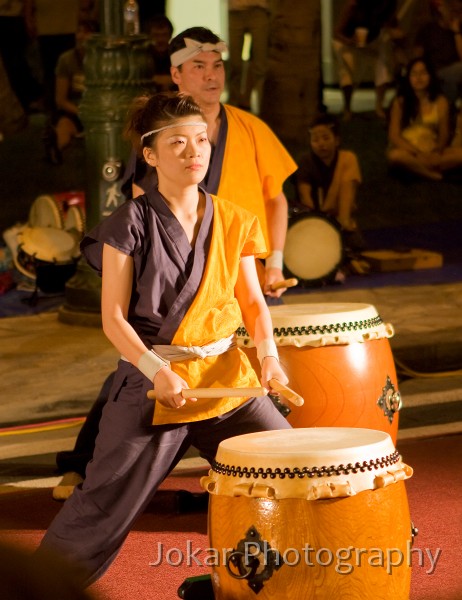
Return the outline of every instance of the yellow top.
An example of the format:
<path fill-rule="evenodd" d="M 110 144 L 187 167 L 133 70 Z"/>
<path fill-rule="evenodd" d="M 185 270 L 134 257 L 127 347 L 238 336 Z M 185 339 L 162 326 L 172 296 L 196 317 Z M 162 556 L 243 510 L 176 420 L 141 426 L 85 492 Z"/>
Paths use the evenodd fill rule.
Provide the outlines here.
<path fill-rule="evenodd" d="M 242 313 L 233 292 L 238 274 L 240 257 L 251 255 L 259 256 L 265 253 L 266 248 L 258 220 L 254 215 L 230 202 L 212 196 L 214 210 L 212 239 L 203 278 L 195 298 L 178 329 L 172 341 L 172 345 L 204 345 L 232 335 L 242 322 Z M 236 347 L 221 355 L 175 362 L 170 363 L 172 370 L 185 380 L 191 388 L 202 387 L 255 387 L 261 385 L 245 353 Z M 185 406 L 175 409 L 156 403 L 153 424 L 182 423 L 207 419 L 226 413 L 244 403 L 248 398 L 228 398 L 199 399 L 196 403 L 188 401 Z"/>

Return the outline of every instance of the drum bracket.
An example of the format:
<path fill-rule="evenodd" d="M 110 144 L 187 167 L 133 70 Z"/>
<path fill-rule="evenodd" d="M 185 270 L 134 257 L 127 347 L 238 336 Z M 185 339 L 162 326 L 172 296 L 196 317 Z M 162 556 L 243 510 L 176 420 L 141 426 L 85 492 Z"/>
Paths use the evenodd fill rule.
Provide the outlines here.
<path fill-rule="evenodd" d="M 382 390 L 382 394 L 377 401 L 377 405 L 383 410 L 384 414 L 388 419 L 390 424 L 392 424 L 395 413 L 401 409 L 402 405 L 402 399 L 399 391 L 396 390 L 389 376 L 387 375 L 386 383 Z"/>
<path fill-rule="evenodd" d="M 263 540 L 254 526 L 251 526 L 246 533 L 246 537 L 238 542 L 237 547 L 227 557 L 226 567 L 230 575 L 236 579 L 246 579 L 250 588 L 257 594 L 262 590 L 265 581 L 269 580 L 272 576 L 274 571 L 278 570 L 282 565 L 282 561 L 280 553 L 276 550 L 272 549 L 267 541 Z"/>

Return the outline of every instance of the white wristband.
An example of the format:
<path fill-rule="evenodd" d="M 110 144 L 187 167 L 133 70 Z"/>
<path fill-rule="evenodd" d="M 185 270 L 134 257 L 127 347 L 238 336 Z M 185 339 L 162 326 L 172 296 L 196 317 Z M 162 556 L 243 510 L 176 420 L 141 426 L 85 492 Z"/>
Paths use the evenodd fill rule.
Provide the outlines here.
<path fill-rule="evenodd" d="M 155 376 L 160 369 L 166 366 L 169 366 L 167 362 L 162 359 L 151 350 L 146 352 L 142 354 L 138 362 L 137 368 L 152 382 Z"/>
<path fill-rule="evenodd" d="M 279 268 L 282 272 L 283 266 L 283 251 L 279 250 L 273 250 L 269 256 L 265 260 L 265 268 Z"/>
<path fill-rule="evenodd" d="M 277 348 L 274 339 L 264 339 L 258 344 L 257 351 L 257 357 L 261 365 L 265 357 L 271 356 L 279 360 Z"/>

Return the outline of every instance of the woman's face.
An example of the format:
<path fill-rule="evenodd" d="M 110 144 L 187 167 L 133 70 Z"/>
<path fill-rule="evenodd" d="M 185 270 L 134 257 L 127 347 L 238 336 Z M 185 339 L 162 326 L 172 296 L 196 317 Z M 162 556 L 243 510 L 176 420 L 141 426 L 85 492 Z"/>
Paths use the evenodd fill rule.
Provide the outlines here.
<path fill-rule="evenodd" d="M 420 91 L 424 91 L 429 88 L 430 82 L 430 75 L 424 63 L 419 61 L 414 64 L 411 68 L 409 75 L 409 81 L 412 88 L 415 92 Z"/>
<path fill-rule="evenodd" d="M 156 167 L 159 180 L 159 184 L 167 183 L 184 187 L 200 183 L 205 177 L 209 164 L 211 148 L 207 135 L 206 126 L 199 115 L 179 118 L 174 127 L 170 127 L 158 133 L 151 148 L 144 148 L 144 155 L 147 162 L 152 166 Z"/>
<path fill-rule="evenodd" d="M 310 130 L 310 142 L 313 153 L 324 162 L 329 163 L 334 157 L 339 144 L 338 137 L 335 135 L 330 127 L 326 125 L 317 125 Z"/>

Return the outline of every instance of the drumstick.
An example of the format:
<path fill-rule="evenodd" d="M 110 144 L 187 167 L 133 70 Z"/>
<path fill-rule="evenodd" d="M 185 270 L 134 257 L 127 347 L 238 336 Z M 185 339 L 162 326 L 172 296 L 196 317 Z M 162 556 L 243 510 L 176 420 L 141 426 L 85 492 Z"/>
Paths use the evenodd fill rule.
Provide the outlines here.
<path fill-rule="evenodd" d="M 268 394 L 268 390 L 263 387 L 257 387 L 253 388 L 208 388 L 182 389 L 181 394 L 183 398 L 210 398 L 233 397 L 253 397 L 264 396 Z M 149 390 L 146 396 L 150 399 L 155 399 L 156 397 L 155 390 Z"/>
<path fill-rule="evenodd" d="M 294 278 L 288 278 L 290 279 L 285 279 L 274 283 L 270 285 L 270 287 L 271 291 L 275 291 L 281 288 L 289 288 L 294 287 L 298 285 L 298 279 Z"/>
<path fill-rule="evenodd" d="M 293 390 L 276 379 L 274 378 L 269 381 L 271 388 L 281 393 L 283 397 L 284 397 L 291 402 L 296 406 L 302 406 L 304 403 L 304 399 Z"/>

